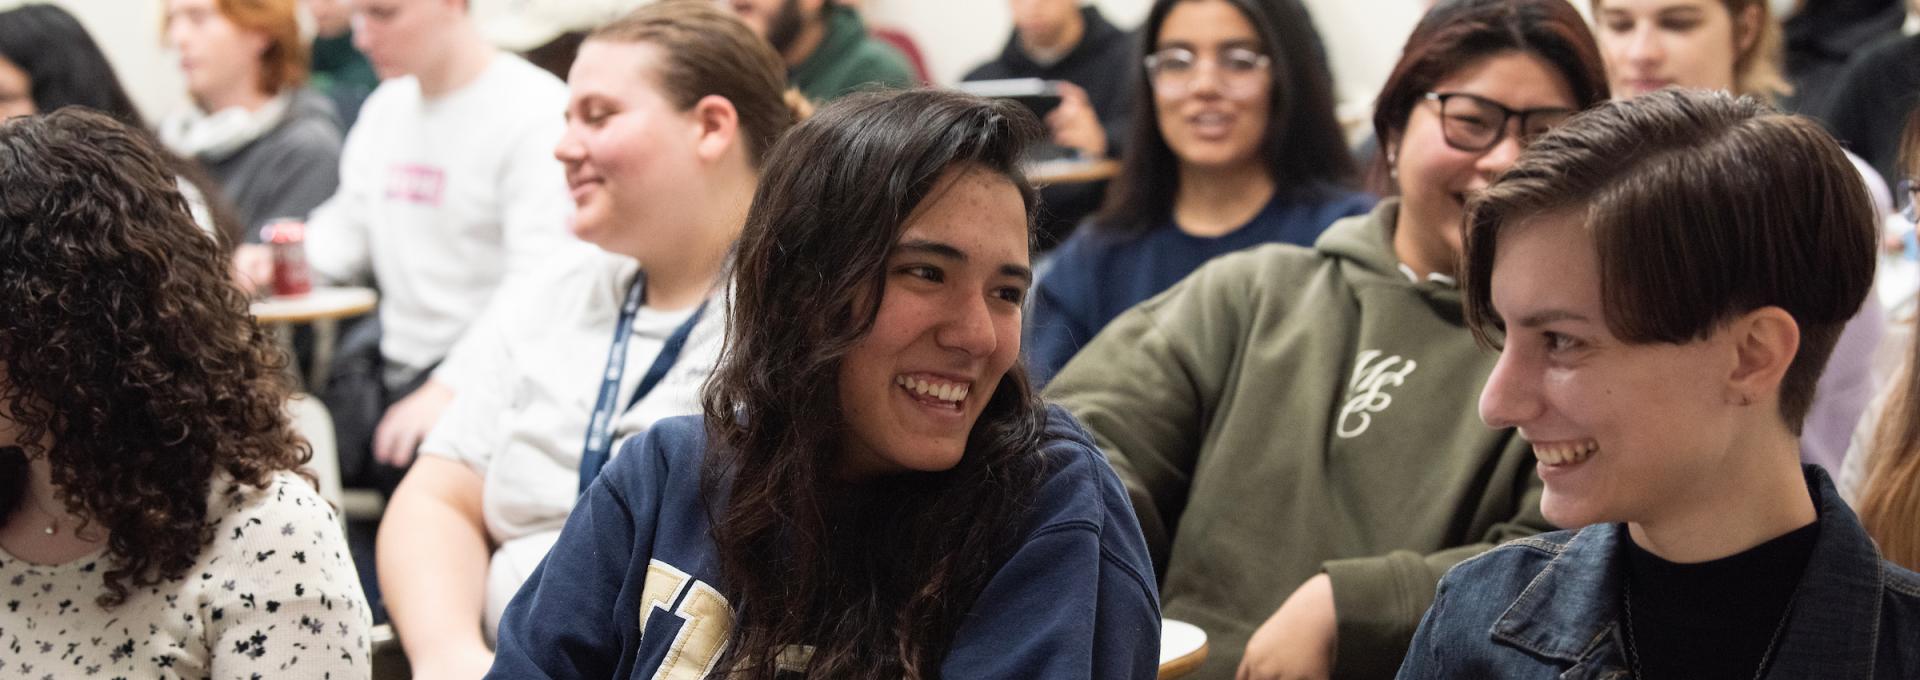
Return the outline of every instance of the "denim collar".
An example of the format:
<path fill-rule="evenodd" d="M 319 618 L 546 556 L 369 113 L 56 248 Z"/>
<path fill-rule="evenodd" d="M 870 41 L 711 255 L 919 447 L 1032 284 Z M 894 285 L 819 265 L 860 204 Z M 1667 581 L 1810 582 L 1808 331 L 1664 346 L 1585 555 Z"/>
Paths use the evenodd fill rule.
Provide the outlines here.
<path fill-rule="evenodd" d="M 1817 466 L 1805 465 L 1803 471 L 1818 514 L 1819 535 L 1792 601 L 1789 622 L 1769 668 L 1769 676 L 1787 678 L 1867 679 L 1872 676 L 1885 578 L 1883 561 L 1851 509 L 1844 504 L 1827 474 Z M 1624 668 L 1618 634 L 1618 611 L 1624 567 L 1619 558 L 1625 527 L 1621 523 L 1589 526 L 1572 536 L 1495 623 L 1490 633 L 1495 642 L 1575 665 L 1562 678 L 1596 677 Z"/>

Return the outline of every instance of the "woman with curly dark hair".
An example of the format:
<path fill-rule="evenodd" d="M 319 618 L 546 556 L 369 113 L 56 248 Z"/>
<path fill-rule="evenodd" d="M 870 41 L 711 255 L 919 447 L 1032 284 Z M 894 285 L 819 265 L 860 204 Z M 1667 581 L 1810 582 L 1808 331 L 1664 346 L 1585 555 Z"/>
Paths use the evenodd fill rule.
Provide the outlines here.
<path fill-rule="evenodd" d="M 1154 678 L 1159 616 L 1151 566 L 1124 490 L 1090 438 L 1069 416 L 1036 400 L 1019 360 L 1021 304 L 1031 280 L 1029 244 L 1035 197 L 1017 167 L 1022 150 L 1041 128 L 1023 109 L 952 93 L 910 90 L 839 99 L 788 134 L 769 156 L 735 259 L 734 302 L 722 361 L 706 388 L 704 416 L 665 419 L 628 443 L 581 499 L 551 553 L 508 607 L 491 677 L 775 677 L 786 673 L 829 678 Z"/>
<path fill-rule="evenodd" d="M 70 109 L 0 123 L 0 452 L 0 582 L 6 583 L 0 629 L 13 644 L 0 662 L 6 671 L 40 668 L 53 675 L 319 678 L 366 674 L 368 611 L 334 514 L 298 469 L 311 455 L 281 408 L 289 391 L 282 357 L 247 315 L 245 297 L 226 280 L 226 261 L 212 240 L 200 237 L 166 159 L 146 135 L 99 113 Z"/>

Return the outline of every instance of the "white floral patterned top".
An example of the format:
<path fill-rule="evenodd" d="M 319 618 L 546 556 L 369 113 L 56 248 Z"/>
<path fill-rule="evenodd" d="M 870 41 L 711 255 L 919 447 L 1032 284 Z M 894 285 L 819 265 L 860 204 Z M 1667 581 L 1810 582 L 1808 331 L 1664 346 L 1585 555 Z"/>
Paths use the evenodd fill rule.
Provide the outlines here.
<path fill-rule="evenodd" d="M 124 603 L 109 611 L 95 601 L 105 590 L 103 574 L 111 567 L 103 551 L 58 566 L 33 565 L 0 550 L 0 680 L 112 678 L 253 679 L 340 679 L 369 677 L 369 610 L 335 513 L 303 479 L 283 471 L 264 490 L 241 486 L 223 477 L 214 482 L 208 517 L 217 522 L 216 536 L 181 580 L 131 589 Z"/>

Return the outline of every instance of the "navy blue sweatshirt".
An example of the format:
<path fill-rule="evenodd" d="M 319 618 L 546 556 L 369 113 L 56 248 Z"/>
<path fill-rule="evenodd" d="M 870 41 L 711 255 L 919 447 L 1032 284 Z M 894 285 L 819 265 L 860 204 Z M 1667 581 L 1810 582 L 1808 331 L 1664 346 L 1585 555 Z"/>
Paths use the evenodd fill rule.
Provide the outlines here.
<path fill-rule="evenodd" d="M 612 678 L 707 677 L 730 635 L 734 606 L 725 600 L 699 480 L 706 446 L 703 420 L 691 416 L 663 420 L 627 444 L 583 496 L 568 519 L 558 543 L 511 602 L 502 619 L 495 663 L 487 678 Z M 958 630 L 940 676 L 959 679 L 1026 678 L 1155 678 L 1160 622 L 1152 566 L 1126 492 L 1088 434 L 1065 411 L 1050 406 L 1046 440 L 1038 453 L 1050 463 L 1023 527 L 1021 544 L 998 569 Z"/>
<path fill-rule="evenodd" d="M 1119 314 L 1171 287 L 1213 257 L 1267 243 L 1288 243 L 1309 247 L 1328 226 L 1341 218 L 1368 213 L 1377 200 L 1368 194 L 1324 187 L 1288 196 L 1279 191 L 1250 222 L 1220 237 L 1195 237 L 1179 229 L 1172 220 L 1141 234 L 1125 234 L 1098 227 L 1077 230 L 1054 254 L 1035 290 L 1025 337 L 1027 365 L 1035 384 L 1044 386 L 1078 351 Z"/>

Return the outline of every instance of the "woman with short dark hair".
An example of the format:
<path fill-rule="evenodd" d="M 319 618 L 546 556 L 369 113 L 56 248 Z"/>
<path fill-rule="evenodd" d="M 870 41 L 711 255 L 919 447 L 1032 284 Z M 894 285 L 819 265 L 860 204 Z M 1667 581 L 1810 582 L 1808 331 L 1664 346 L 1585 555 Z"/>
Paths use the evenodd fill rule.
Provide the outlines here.
<path fill-rule="evenodd" d="M 1872 283 L 1878 224 L 1864 187 L 1837 144 L 1815 123 L 1717 92 L 1662 91 L 1603 106 L 1541 139 L 1470 208 L 1465 264 L 1466 315 L 1477 338 L 1502 350 L 1479 404 L 1487 425 L 1519 428 L 1539 458 L 1543 514 L 1559 527 L 1585 527 L 1512 542 L 1449 571 L 1402 667 L 1401 678 L 1502 677 L 1748 678 L 1913 678 L 1920 670 L 1920 576 L 1884 561 L 1821 467 L 1800 464 L 1800 438 L 1823 365 Z"/>
<path fill-rule="evenodd" d="M 0 123 L 0 309 L 0 441 L 0 583 L 7 583 L 0 623 L 8 641 L 4 672 L 61 677 L 364 677 L 368 670 L 368 609 L 338 521 L 301 467 L 311 454 L 282 409 L 290 389 L 283 358 L 268 334 L 250 321 L 245 295 L 227 281 L 226 259 L 193 223 L 168 162 L 146 135 L 95 112 L 67 109 Z"/>
<path fill-rule="evenodd" d="M 726 348 L 705 394 L 705 418 L 665 419 L 631 442 L 584 495 L 553 550 L 507 609 L 492 677 L 739 677 L 770 680 L 784 673 L 836 678 L 1155 678 L 1159 621 L 1150 563 L 1123 489 L 1085 432 L 1064 412 L 1043 406 L 1032 394 L 1019 360 L 1022 299 L 1027 289 L 1034 195 L 1018 169 L 1022 151 L 1041 131 L 1038 122 L 1017 106 L 937 90 L 856 95 L 834 102 L 788 134 L 772 151 L 739 246 Z"/>

